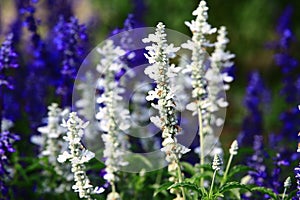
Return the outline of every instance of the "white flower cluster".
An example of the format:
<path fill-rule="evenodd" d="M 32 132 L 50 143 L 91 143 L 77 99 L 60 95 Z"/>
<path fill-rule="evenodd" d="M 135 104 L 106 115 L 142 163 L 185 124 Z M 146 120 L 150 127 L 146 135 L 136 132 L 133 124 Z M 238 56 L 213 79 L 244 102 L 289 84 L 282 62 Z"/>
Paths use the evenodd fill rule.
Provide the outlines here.
<path fill-rule="evenodd" d="M 2 119 L 1 124 L 1 132 L 8 131 L 12 126 L 13 128 L 13 122 L 10 120 L 6 119 Z"/>
<path fill-rule="evenodd" d="M 58 184 L 54 188 L 50 188 L 51 185 L 54 185 L 46 181 L 43 182 L 43 192 L 49 192 L 53 191 L 57 193 L 61 193 L 68 189 L 69 185 L 69 181 L 73 180 L 73 175 L 71 174 L 66 166 L 61 166 L 57 161 L 57 157 L 63 150 L 67 149 L 67 145 L 65 141 L 63 141 L 62 136 L 66 131 L 66 129 L 60 126 L 62 119 L 65 115 L 69 113 L 68 109 L 62 110 L 57 103 L 52 103 L 48 108 L 47 125 L 40 127 L 36 130 L 42 134 L 40 135 L 35 135 L 31 137 L 31 142 L 39 146 L 40 150 L 39 157 L 46 157 L 48 162 L 43 164 L 52 166 L 56 173 L 61 176 L 65 177 L 67 182 L 59 180 L 54 181 Z M 48 171 L 44 171 L 41 173 L 45 176 L 51 176 Z"/>
<path fill-rule="evenodd" d="M 212 165 L 212 169 L 218 171 L 222 168 L 221 167 L 223 164 L 222 160 L 218 154 L 215 154 Z"/>
<path fill-rule="evenodd" d="M 194 114 L 202 115 L 201 118 L 204 136 L 202 144 L 206 144 L 204 148 L 205 154 L 213 155 L 217 153 L 221 155 L 222 151 L 221 145 L 217 137 L 213 133 L 213 128 L 221 127 L 224 123 L 224 119 L 218 116 L 218 111 L 228 106 L 228 102 L 226 101 L 225 96 L 222 92 L 225 90 L 229 89 L 229 83 L 233 81 L 233 78 L 225 71 L 234 65 L 231 60 L 235 56 L 226 50 L 226 46 L 229 41 L 226 35 L 226 29 L 223 25 L 218 31 L 217 41 L 215 43 L 211 43 L 206 39 L 208 35 L 214 34 L 217 30 L 216 28 L 212 28 L 210 24 L 207 22 L 208 18 L 208 8 L 205 1 L 201 0 L 198 7 L 192 14 L 197 18 L 190 22 L 186 22 L 186 24 L 190 29 L 193 34 L 192 40 L 182 45 L 183 48 L 191 49 L 192 53 L 191 62 L 183 71 L 186 73 L 191 73 L 192 83 L 193 88 L 192 97 L 197 100 L 187 105 L 186 109 L 193 111 Z M 214 50 L 210 59 L 210 66 L 207 65 L 208 55 L 205 50 L 206 47 L 214 47 Z M 212 146 L 214 146 L 213 152 L 209 152 Z"/>
<path fill-rule="evenodd" d="M 105 146 L 103 156 L 105 158 L 106 172 L 105 178 L 114 188 L 114 183 L 118 180 L 116 174 L 120 169 L 120 168 L 129 164 L 125 160 L 125 151 L 128 147 L 128 144 L 124 134 L 130 127 L 130 120 L 129 111 L 125 107 L 122 101 L 124 99 L 121 95 L 124 91 L 120 83 L 115 81 L 115 75 L 120 69 L 125 68 L 125 65 L 121 59 L 121 58 L 126 52 L 119 47 L 114 45 L 112 40 L 106 42 L 104 46 L 98 49 L 98 51 L 101 57 L 99 65 L 97 67 L 98 72 L 101 73 L 101 78 L 99 78 L 97 87 L 103 91 L 97 99 L 97 103 L 100 104 L 99 111 L 96 115 L 96 117 L 99 121 L 99 129 L 103 132 L 102 137 Z M 114 190 L 113 195 L 118 195 Z"/>
<path fill-rule="evenodd" d="M 84 117 L 86 120 L 90 122 L 90 124 L 87 128 L 86 130 L 85 137 L 90 140 L 96 139 L 95 138 L 95 137 L 98 131 L 96 126 L 94 125 L 96 124 L 95 111 L 96 106 L 95 101 L 95 79 L 92 73 L 93 72 L 88 71 L 85 75 L 85 81 L 78 84 L 78 90 L 81 90 L 81 99 L 80 99 L 76 102 L 76 106 L 78 109 L 78 114 Z"/>
<path fill-rule="evenodd" d="M 237 155 L 238 153 L 238 149 L 239 149 L 237 140 L 234 140 L 232 144 L 231 145 L 230 150 L 229 148 L 229 153 L 232 155 Z"/>
<path fill-rule="evenodd" d="M 229 40 L 226 36 L 227 34 L 226 29 L 223 25 L 218 31 L 217 41 L 214 46 L 215 48 L 210 59 L 211 63 L 211 66 L 206 73 L 205 76 L 208 81 L 208 101 L 211 103 L 208 109 L 211 114 L 211 119 L 210 124 L 217 127 L 222 126 L 224 122 L 223 118 L 218 118 L 217 114 L 214 114 L 221 109 L 226 108 L 229 104 L 225 99 L 225 95 L 222 95 L 222 91 L 230 89 L 229 83 L 233 81 L 233 77 L 228 74 L 228 69 L 233 66 L 233 62 L 229 60 L 233 59 L 235 54 L 232 54 L 228 51 L 226 51 L 226 46 L 229 42 Z"/>
<path fill-rule="evenodd" d="M 32 140 L 36 142 L 36 139 L 41 139 L 41 143 L 44 143 L 44 149 L 41 151 L 40 156 L 43 157 L 43 156 L 48 157 L 49 163 L 53 165 L 55 167 L 57 163 L 56 159 L 61 150 L 59 147 L 64 145 L 63 142 L 58 139 L 66 130 L 66 129 L 60 126 L 61 120 L 62 115 L 61 117 L 62 112 L 61 108 L 59 108 L 57 103 L 52 103 L 48 108 L 48 122 L 46 126 L 40 127 L 37 129 L 41 134 L 41 136 L 33 136 Z M 59 174 L 63 173 L 59 169 L 57 172 Z"/>
<path fill-rule="evenodd" d="M 94 153 L 87 150 L 82 146 L 81 141 L 82 136 L 83 138 L 84 130 L 88 126 L 88 122 L 84 122 L 79 118 L 75 112 L 69 114 L 69 118 L 67 121 L 63 120 L 62 127 L 67 128 L 67 135 L 63 137 L 68 143 L 68 147 L 69 151 L 65 151 L 57 157 L 58 162 L 63 163 L 69 160 L 71 163 L 71 170 L 74 174 L 74 178 L 75 184 L 71 187 L 74 191 L 79 193 L 80 198 L 92 199 L 90 195 L 93 193 L 99 193 L 103 192 L 103 188 L 97 188 L 99 187 L 94 188 L 86 174 L 85 169 L 86 169 L 85 164 L 95 156 Z"/>
<path fill-rule="evenodd" d="M 212 69 L 218 69 L 220 74 L 220 71 L 222 75 L 222 79 L 224 82 L 224 89 L 227 90 L 231 87 L 228 84 L 232 82 L 234 78 L 227 73 L 226 70 L 227 69 L 233 66 L 234 63 L 231 60 L 236 57 L 235 56 L 235 55 L 226 50 L 227 44 L 229 43 L 229 39 L 227 38 L 227 34 L 226 27 L 222 25 L 218 31 L 217 41 L 214 45 L 215 49 L 211 56 L 211 65 Z"/>
<path fill-rule="evenodd" d="M 155 34 L 149 34 L 148 38 L 143 39 L 143 43 L 152 43 L 151 46 L 147 46 L 148 54 L 145 55 L 151 65 L 145 69 L 145 74 L 155 81 L 157 85 L 155 89 L 148 92 L 148 96 L 145 98 L 149 101 L 158 100 L 157 104 L 151 104 L 155 108 L 159 110 L 159 116 L 151 117 L 150 119 L 158 128 L 162 129 L 162 134 L 163 140 L 162 144 L 163 148 L 162 149 L 166 154 L 166 160 L 170 163 L 178 162 L 178 159 L 180 159 L 181 155 L 186 153 L 190 150 L 178 143 L 175 137 L 180 131 L 176 117 L 176 105 L 174 99 L 174 92 L 170 88 L 170 78 L 177 76 L 178 68 L 173 65 L 169 65 L 169 59 L 175 57 L 176 53 L 179 49 L 172 44 L 168 45 L 166 39 L 165 26 L 160 22 L 157 26 Z"/>

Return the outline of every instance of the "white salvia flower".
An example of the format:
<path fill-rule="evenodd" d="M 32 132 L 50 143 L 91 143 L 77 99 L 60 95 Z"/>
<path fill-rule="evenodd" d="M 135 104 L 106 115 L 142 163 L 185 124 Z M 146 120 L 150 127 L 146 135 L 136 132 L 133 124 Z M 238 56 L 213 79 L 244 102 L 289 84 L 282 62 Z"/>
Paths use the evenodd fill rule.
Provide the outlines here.
<path fill-rule="evenodd" d="M 229 148 L 229 153 L 232 155 L 237 155 L 238 153 L 238 149 L 239 149 L 237 140 L 234 140 L 231 145 L 230 150 Z"/>
<path fill-rule="evenodd" d="M 85 75 L 85 81 L 80 83 L 77 88 L 82 91 L 81 95 L 81 99 L 80 99 L 76 102 L 76 106 L 78 109 L 78 114 L 82 116 L 88 121 L 90 122 L 90 124 L 87 128 L 86 130 L 85 137 L 86 137 L 90 140 L 94 139 L 97 133 L 97 129 L 95 126 L 96 122 L 95 115 L 95 105 L 96 107 L 95 100 L 95 82 L 94 84 L 95 79 L 92 73 L 93 72 L 88 71 Z"/>
<path fill-rule="evenodd" d="M 102 104 L 99 109 L 99 111 L 96 115 L 96 119 L 99 120 L 99 128 L 102 133 L 103 131 L 102 138 L 104 145 L 104 149 L 103 156 L 105 160 L 106 169 L 105 167 L 106 174 L 104 177 L 112 186 L 118 180 L 117 173 L 122 167 L 129 164 L 125 160 L 125 152 L 129 145 L 123 132 L 126 132 L 131 126 L 129 111 L 125 107 L 121 94 L 125 92 L 121 82 L 115 82 L 115 75 L 122 69 L 127 69 L 127 67 L 121 59 L 125 52 L 124 50 L 119 47 L 114 45 L 113 41 L 108 40 L 102 47 L 98 49 L 100 55 L 100 59 L 97 71 L 101 74 L 101 78 L 99 78 L 97 87 L 103 91 L 97 99 L 97 103 Z"/>
<path fill-rule="evenodd" d="M 13 122 L 10 120 L 6 119 L 2 119 L 1 128 L 2 133 L 3 131 L 7 131 L 13 126 Z"/>
<path fill-rule="evenodd" d="M 289 176 L 284 182 L 284 188 L 288 188 L 291 187 L 292 183 L 291 184 L 291 179 Z"/>
<path fill-rule="evenodd" d="M 169 45 L 167 43 L 165 30 L 165 26 L 160 22 L 157 26 L 155 34 L 150 34 L 147 38 L 143 39 L 143 43 L 148 43 L 152 42 L 152 46 L 147 46 L 148 53 L 144 55 L 148 58 L 149 63 L 152 64 L 145 69 L 145 74 L 147 75 L 157 83 L 157 87 L 155 89 L 148 92 L 147 100 L 151 101 L 158 98 L 158 104 L 152 107 L 158 109 L 160 116 L 150 117 L 151 120 L 155 125 L 163 130 L 162 136 L 164 140 L 162 144 L 164 148 L 162 150 L 166 152 L 166 156 L 167 161 L 171 162 L 177 157 L 176 152 L 181 150 L 175 148 L 180 148 L 176 141 L 175 136 L 179 133 L 180 129 L 176 117 L 176 105 L 174 100 L 175 96 L 174 92 L 170 86 L 170 78 L 175 77 L 180 69 L 176 69 L 174 65 L 169 65 L 169 59 L 174 58 L 175 54 L 179 49 L 173 46 L 173 44 Z"/>
<path fill-rule="evenodd" d="M 219 155 L 217 154 L 215 154 L 212 165 L 212 169 L 218 171 L 220 170 L 223 163 Z"/>
<path fill-rule="evenodd" d="M 150 101 L 157 99 L 157 104 L 152 103 L 151 106 L 159 111 L 159 117 L 151 117 L 151 121 L 162 130 L 162 138 L 163 138 L 161 151 L 165 152 L 166 156 L 166 161 L 169 163 L 168 170 L 171 175 L 170 180 L 177 183 L 176 176 L 176 169 L 179 167 L 178 162 L 182 155 L 191 150 L 177 143 L 176 136 L 181 130 L 178 124 L 176 116 L 175 90 L 172 86 L 171 82 L 171 78 L 175 78 L 181 69 L 169 64 L 169 59 L 175 57 L 179 48 L 175 48 L 173 44 L 169 45 L 167 43 L 165 30 L 165 26 L 161 22 L 157 25 L 155 34 L 150 34 L 147 38 L 143 39 L 143 43 L 153 43 L 145 48 L 148 52 L 145 56 L 150 64 L 152 64 L 145 69 L 145 74 L 155 81 L 157 85 L 155 89 L 148 92 L 147 100 Z M 170 190 L 179 196 L 178 191 Z"/>
<path fill-rule="evenodd" d="M 41 164 L 50 165 L 54 169 L 57 174 L 63 177 L 66 177 L 71 175 L 69 171 L 68 166 L 62 166 L 58 163 L 64 161 L 65 157 L 61 157 L 57 160 L 58 155 L 63 152 L 66 148 L 66 142 L 63 141 L 62 136 L 66 131 L 66 129 L 60 126 L 60 124 L 64 116 L 67 111 L 65 110 L 63 111 L 59 108 L 57 103 L 52 103 L 48 108 L 47 125 L 40 127 L 36 130 L 42 134 L 40 135 L 35 135 L 31 137 L 31 142 L 39 146 L 40 150 L 39 157 L 47 157 L 47 163 L 43 163 Z M 54 192 L 52 191 L 58 192 L 65 191 L 70 186 L 69 182 L 66 182 L 59 179 L 53 180 L 58 184 L 52 187 L 53 182 L 49 183 L 49 181 L 53 181 L 52 177 L 51 180 L 45 180 L 44 183 L 43 192 Z M 53 176 L 47 171 L 43 171 L 42 174 L 48 177 Z M 66 154 L 63 155 L 66 156 Z"/>
<path fill-rule="evenodd" d="M 39 155 L 40 157 L 44 157 L 44 156 L 48 157 L 49 164 L 51 164 L 55 169 L 58 174 L 62 174 L 61 168 L 57 163 L 56 159 L 58 155 L 61 151 L 63 149 L 61 149 L 59 144 L 62 143 L 61 138 L 60 136 L 67 130 L 63 128 L 60 126 L 61 120 L 61 116 L 62 110 L 59 108 L 57 103 L 52 103 L 48 108 L 48 115 L 47 122 L 48 122 L 46 126 L 40 127 L 36 130 L 41 133 L 41 136 L 33 136 L 31 140 L 32 142 L 39 143 L 38 145 L 40 145 L 41 151 Z"/>
<path fill-rule="evenodd" d="M 107 199 L 108 200 L 120 200 L 121 199 L 120 195 L 116 192 L 112 192 L 108 194 Z"/>
<path fill-rule="evenodd" d="M 64 138 L 68 143 L 69 152 L 66 151 L 62 154 L 58 156 L 57 160 L 60 162 L 66 162 L 68 159 L 71 163 L 71 170 L 74 174 L 74 179 L 75 183 L 72 187 L 73 191 L 78 192 L 80 198 L 92 199 L 90 195 L 94 191 L 93 187 L 90 183 L 90 181 L 86 174 L 85 169 L 86 168 L 84 164 L 94 157 L 94 153 L 90 152 L 83 147 L 80 141 L 89 122 L 84 122 L 79 118 L 75 112 L 69 113 L 69 118 L 67 121 L 63 120 L 63 127 L 67 128 L 67 134 Z"/>
<path fill-rule="evenodd" d="M 209 98 L 208 81 L 206 75 L 206 68 L 205 63 L 207 55 L 205 48 L 213 45 L 206 39 L 207 36 L 216 32 L 216 28 L 212 28 L 210 24 L 207 22 L 208 16 L 207 12 L 208 8 L 205 1 L 201 0 L 198 7 L 192 14 L 197 18 L 191 22 L 186 22 L 186 24 L 190 29 L 193 34 L 192 40 L 182 45 L 182 47 L 191 50 L 192 52 L 191 62 L 183 71 L 191 76 L 191 82 L 193 90 L 192 93 L 192 97 L 196 99 L 195 103 L 188 104 L 186 109 L 193 111 L 193 114 L 201 115 L 203 129 L 201 134 L 207 135 L 212 134 L 212 130 L 210 122 L 211 117 L 209 111 L 213 106 Z M 197 113 L 199 109 L 201 113 Z"/>
<path fill-rule="evenodd" d="M 229 39 L 227 38 L 227 34 L 226 27 L 222 25 L 218 31 L 217 41 L 214 46 L 215 46 L 215 49 L 211 57 L 211 65 L 220 69 L 226 69 L 227 67 L 231 67 L 233 64 L 234 63 L 230 60 L 232 59 L 236 56 L 235 55 L 226 50 L 227 44 L 229 43 Z"/>

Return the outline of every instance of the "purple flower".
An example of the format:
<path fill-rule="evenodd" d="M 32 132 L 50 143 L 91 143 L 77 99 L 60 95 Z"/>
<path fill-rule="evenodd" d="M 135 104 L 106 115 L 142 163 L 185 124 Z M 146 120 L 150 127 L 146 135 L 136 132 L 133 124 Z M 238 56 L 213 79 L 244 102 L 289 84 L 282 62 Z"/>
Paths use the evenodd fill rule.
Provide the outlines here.
<path fill-rule="evenodd" d="M 30 56 L 26 64 L 25 81 L 22 76 L 19 78 L 23 80 L 19 84 L 24 84 L 23 98 L 27 98 L 26 99 L 25 109 L 28 114 L 29 118 L 31 122 L 31 127 L 35 128 L 35 127 L 40 121 L 46 111 L 46 101 L 49 83 L 51 83 L 49 75 L 49 68 L 46 67 L 47 65 L 46 61 L 48 56 L 45 47 L 45 43 L 38 32 L 38 26 L 40 22 L 35 16 L 35 12 L 36 10 L 33 4 L 29 3 L 28 5 L 24 6 L 20 9 L 20 13 L 22 14 L 24 22 L 23 24 L 27 29 L 30 33 L 30 39 L 31 43 L 28 46 L 28 52 L 30 52 Z"/>
<path fill-rule="evenodd" d="M 250 77 L 246 92 L 244 99 L 244 104 L 246 107 L 248 111 L 248 113 L 243 122 L 242 130 L 238 138 L 239 144 L 242 146 L 248 146 L 252 144 L 254 134 L 255 135 L 262 135 L 263 128 L 262 115 L 262 105 L 270 101 L 270 94 L 268 90 L 266 88 L 258 72 L 254 72 L 250 74 Z"/>
<path fill-rule="evenodd" d="M 15 141 L 20 139 L 19 136 L 16 135 L 7 131 L 3 131 L 1 132 L 0 133 L 0 191 L 2 194 L 0 196 L 4 196 L 5 197 L 7 195 L 8 189 L 6 186 L 5 181 L 9 175 L 8 168 L 9 161 L 8 160 L 8 155 L 11 153 L 15 152 L 15 150 L 13 147 L 14 140 Z"/>
<path fill-rule="evenodd" d="M 73 79 L 74 79 L 81 62 L 81 57 L 83 54 L 83 48 L 82 43 L 87 40 L 86 28 L 85 25 L 79 24 L 78 19 L 74 17 L 72 17 L 67 21 L 61 16 L 57 24 L 54 28 L 54 32 L 55 36 L 54 42 L 58 51 L 60 52 L 62 66 L 60 71 L 62 76 L 61 80 L 58 85 L 57 93 L 62 96 L 63 103 L 62 101 L 63 106 L 68 105 L 71 97 L 72 86 Z"/>
<path fill-rule="evenodd" d="M 255 135 L 254 137 L 254 141 L 253 146 L 254 154 L 252 155 L 247 163 L 248 166 L 253 168 L 256 170 L 254 171 L 250 171 L 249 174 L 251 177 L 251 183 L 260 186 L 264 186 L 265 184 L 265 180 L 267 176 L 267 169 L 265 165 L 264 166 L 264 161 L 265 153 L 263 149 L 263 137 L 258 135 Z"/>
<path fill-rule="evenodd" d="M 0 87 L 3 86 L 4 86 L 10 89 L 13 89 L 13 85 L 11 83 L 10 77 L 7 76 L 5 72 L 7 70 L 10 68 L 17 68 L 18 66 L 17 59 L 17 55 L 13 47 L 13 34 L 8 34 L 6 38 L 2 44 L 0 48 Z"/>
<path fill-rule="evenodd" d="M 148 63 L 146 57 L 145 59 L 144 53 L 146 53 L 145 49 L 136 49 L 133 41 L 135 40 L 130 33 L 131 30 L 137 28 L 141 26 L 141 23 L 138 22 L 133 14 L 128 14 L 128 16 L 125 20 L 124 23 L 123 28 L 117 28 L 112 31 L 111 34 L 112 35 L 120 34 L 121 35 L 120 40 L 120 44 L 118 44 L 122 49 L 126 51 L 126 53 L 123 57 L 123 59 L 122 59 L 129 68 L 132 68 Z M 127 69 L 122 68 L 115 76 L 116 81 L 120 81 L 119 80 L 124 74 L 126 74 Z"/>
<path fill-rule="evenodd" d="M 300 90 L 297 87 L 297 80 L 299 77 L 295 71 L 298 65 L 298 61 L 290 55 L 290 48 L 292 44 L 295 40 L 295 38 L 290 26 L 291 24 L 291 18 L 293 11 L 292 6 L 287 6 L 278 21 L 277 32 L 279 37 L 278 41 L 274 42 L 273 48 L 277 51 L 274 56 L 274 60 L 277 66 L 279 66 L 282 72 L 283 76 L 283 87 L 281 92 L 285 97 L 286 102 L 290 103 L 294 103 L 299 102 L 300 98 L 299 94 Z"/>
<path fill-rule="evenodd" d="M 295 177 L 297 181 L 297 197 L 300 198 L 300 164 L 297 168 L 296 166 L 294 170 L 295 174 Z"/>
<path fill-rule="evenodd" d="M 271 175 L 268 180 L 269 180 L 270 187 L 274 190 L 273 191 L 277 193 L 277 195 L 280 191 L 277 190 L 281 187 L 282 184 L 282 181 L 280 179 L 280 175 L 282 171 L 281 167 L 284 166 L 288 166 L 289 164 L 289 162 L 287 160 L 283 159 L 280 153 L 277 153 L 274 159 L 274 167 L 272 171 Z"/>

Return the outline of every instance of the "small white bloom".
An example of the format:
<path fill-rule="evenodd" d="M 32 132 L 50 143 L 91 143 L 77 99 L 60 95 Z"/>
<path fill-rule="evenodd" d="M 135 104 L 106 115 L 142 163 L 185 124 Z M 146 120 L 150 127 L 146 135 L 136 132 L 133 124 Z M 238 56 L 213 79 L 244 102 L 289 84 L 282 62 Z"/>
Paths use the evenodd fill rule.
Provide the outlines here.
<path fill-rule="evenodd" d="M 64 151 L 63 154 L 59 155 L 57 159 L 58 162 L 60 163 L 64 163 L 66 160 L 71 158 L 72 157 L 68 152 Z"/>
<path fill-rule="evenodd" d="M 230 150 L 229 148 L 229 153 L 232 155 L 237 155 L 238 153 L 238 144 L 237 140 L 234 140 L 232 144 L 231 145 Z"/>

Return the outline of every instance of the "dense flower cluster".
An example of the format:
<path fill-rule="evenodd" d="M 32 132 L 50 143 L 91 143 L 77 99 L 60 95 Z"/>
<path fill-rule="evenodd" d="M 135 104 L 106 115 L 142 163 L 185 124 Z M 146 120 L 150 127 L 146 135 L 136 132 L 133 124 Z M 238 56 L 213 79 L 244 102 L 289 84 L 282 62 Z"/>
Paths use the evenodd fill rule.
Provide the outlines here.
<path fill-rule="evenodd" d="M 17 55 L 13 47 L 13 34 L 8 34 L 4 41 L 3 42 L 0 48 L 0 87 L 4 86 L 12 90 L 13 86 L 10 82 L 9 79 L 4 71 L 10 68 L 17 68 L 18 66 L 17 59 Z"/>
<path fill-rule="evenodd" d="M 55 178 L 50 179 L 46 179 L 43 183 L 43 189 L 42 187 L 43 192 L 52 192 L 61 193 L 69 189 L 70 185 L 69 181 L 73 180 L 73 175 L 70 173 L 68 168 L 60 165 L 57 161 L 57 156 L 65 150 L 67 149 L 67 142 L 63 141 L 62 136 L 67 130 L 59 125 L 62 123 L 62 118 L 66 116 L 69 112 L 67 109 L 63 111 L 59 108 L 57 103 L 52 103 L 48 108 L 47 125 L 39 127 L 37 130 L 42 134 L 40 135 L 35 135 L 31 136 L 31 142 L 39 146 L 39 158 L 46 158 L 47 162 L 42 164 L 53 168 L 57 174 L 62 177 L 57 180 L 53 179 Z M 47 171 L 43 171 L 42 175 L 49 178 L 53 175 Z M 47 182 L 49 180 L 55 180 L 55 184 Z"/>
<path fill-rule="evenodd" d="M 149 34 L 148 38 L 143 39 L 143 43 L 152 43 L 152 45 L 145 48 L 149 52 L 145 55 L 151 65 L 145 69 L 144 73 L 156 82 L 156 88 L 148 92 L 147 100 L 152 101 L 157 100 L 157 103 L 151 103 L 152 106 L 159 111 L 159 116 L 152 116 L 150 119 L 156 126 L 162 130 L 162 137 L 163 139 L 162 144 L 163 148 L 161 150 L 166 153 L 166 159 L 169 164 L 168 170 L 175 178 L 174 174 L 180 167 L 178 163 L 182 155 L 190 151 L 190 150 L 177 142 L 176 135 L 181 131 L 176 118 L 176 109 L 175 96 L 174 92 L 170 86 L 170 78 L 177 76 L 178 69 L 174 65 L 170 65 L 169 59 L 175 57 L 176 53 L 179 49 L 172 44 L 168 45 L 166 39 L 165 26 L 161 22 L 157 25 L 155 34 Z M 177 196 L 179 199 L 179 195 L 177 192 Z"/>
<path fill-rule="evenodd" d="M 130 127 L 129 112 L 125 107 L 122 102 L 123 97 L 120 95 L 125 91 L 120 84 L 122 84 L 115 80 L 115 74 L 119 72 L 121 69 L 126 67 L 121 57 L 125 55 L 125 51 L 118 46 L 115 46 L 112 40 L 108 40 L 103 46 L 97 49 L 97 50 L 101 57 L 100 62 L 97 67 L 97 71 L 101 74 L 98 80 L 98 89 L 101 93 L 97 99 L 97 103 L 99 104 L 99 111 L 96 115 L 96 117 L 99 121 L 99 127 L 101 132 L 103 132 L 102 137 L 104 143 L 105 149 L 103 153 L 106 167 L 105 169 L 106 173 L 104 177 L 112 186 L 112 192 L 110 196 L 118 195 L 115 189 L 115 183 L 118 179 L 116 173 L 120 170 L 122 166 L 126 166 L 128 164 L 125 158 L 125 150 L 129 147 L 123 132 L 127 132 Z"/>
<path fill-rule="evenodd" d="M 2 120 L 2 125 L 0 135 L 0 198 L 1 196 L 5 197 L 7 195 L 8 189 L 5 183 L 9 177 L 10 171 L 9 173 L 9 168 L 8 163 L 9 165 L 9 160 L 8 158 L 9 154 L 15 152 L 15 148 L 13 147 L 13 143 L 21 138 L 19 136 L 15 134 L 10 132 L 8 129 L 12 126 L 12 122 L 6 120 Z"/>
<path fill-rule="evenodd" d="M 88 126 L 88 122 L 84 122 L 79 118 L 75 112 L 69 114 L 69 118 L 67 121 L 63 120 L 62 127 L 67 128 L 68 131 L 66 136 L 63 137 L 68 143 L 68 147 L 69 151 L 65 151 L 57 157 L 58 162 L 63 163 L 69 160 L 71 163 L 71 170 L 74 174 L 74 178 L 75 184 L 71 187 L 74 191 L 79 193 L 79 198 L 85 198 L 91 200 L 91 193 L 99 193 L 103 192 L 103 189 L 98 187 L 94 188 L 86 174 L 86 169 L 85 164 L 95 156 L 94 153 L 87 150 L 83 147 L 81 143 L 81 139 L 84 133 L 84 129 Z"/>
<path fill-rule="evenodd" d="M 245 118 L 243 122 L 243 125 L 242 130 L 238 138 L 239 143 L 242 145 L 247 145 L 251 144 L 254 139 L 254 135 L 262 135 L 263 131 L 263 127 L 262 123 L 263 123 L 262 115 L 263 109 L 263 105 L 267 103 L 269 100 L 269 92 L 265 86 L 258 72 L 254 72 L 250 74 L 249 81 L 244 99 L 244 104 L 248 110 L 248 114 Z"/>
<path fill-rule="evenodd" d="M 60 70 L 62 79 L 58 86 L 57 93 L 62 96 L 63 100 L 63 104 L 66 105 L 69 100 L 71 94 L 70 91 L 72 88 L 72 81 L 75 77 L 77 71 L 80 64 L 80 59 L 83 54 L 83 47 L 82 45 L 83 41 L 87 40 L 86 28 L 85 25 L 81 25 L 76 17 L 71 17 L 68 21 L 61 16 L 56 26 L 54 27 L 55 39 L 54 41 L 58 50 L 61 54 L 62 69 Z"/>

